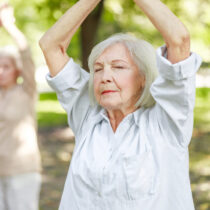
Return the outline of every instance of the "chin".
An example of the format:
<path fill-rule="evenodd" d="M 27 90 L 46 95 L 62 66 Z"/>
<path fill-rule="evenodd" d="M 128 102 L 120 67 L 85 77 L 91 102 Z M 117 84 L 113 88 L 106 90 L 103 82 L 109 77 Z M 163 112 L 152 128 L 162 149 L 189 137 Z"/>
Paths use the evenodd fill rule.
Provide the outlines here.
<path fill-rule="evenodd" d="M 120 109 L 121 106 L 117 104 L 113 103 L 103 103 L 99 104 L 105 109 L 107 110 L 111 110 Z"/>

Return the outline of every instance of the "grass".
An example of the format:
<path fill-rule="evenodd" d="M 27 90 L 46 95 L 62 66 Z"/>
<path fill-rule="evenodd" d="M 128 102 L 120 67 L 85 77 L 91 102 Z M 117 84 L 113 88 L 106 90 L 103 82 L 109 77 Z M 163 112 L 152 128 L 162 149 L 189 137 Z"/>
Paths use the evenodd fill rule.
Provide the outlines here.
<path fill-rule="evenodd" d="M 57 97 L 55 93 L 43 93 L 45 94 L 40 94 L 39 99 L 37 106 L 37 116 L 38 124 L 39 128 L 44 129 L 52 127 L 59 127 L 66 126 L 67 124 L 67 118 L 66 114 L 64 110 L 59 103 L 57 99 Z"/>

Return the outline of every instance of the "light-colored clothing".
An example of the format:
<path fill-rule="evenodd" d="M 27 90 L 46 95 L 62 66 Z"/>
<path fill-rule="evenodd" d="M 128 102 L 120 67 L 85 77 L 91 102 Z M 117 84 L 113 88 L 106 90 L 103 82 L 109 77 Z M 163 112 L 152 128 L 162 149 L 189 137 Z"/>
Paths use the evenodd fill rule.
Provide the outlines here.
<path fill-rule="evenodd" d="M 0 209 L 3 210 L 35 210 L 39 209 L 38 205 L 41 182 L 41 174 L 37 173 L 24 173 L 26 174 L 21 174 L 13 176 L 0 177 Z"/>
<path fill-rule="evenodd" d="M 12 176 L 18 174 L 32 172 L 39 172 L 41 168 L 40 157 L 39 151 L 37 143 L 36 127 L 35 107 L 37 95 L 36 96 L 35 73 L 35 68 L 33 62 L 31 58 L 30 50 L 29 49 L 20 52 L 23 68 L 21 75 L 24 81 L 21 85 L 16 85 L 6 90 L 0 89 L 0 176 Z"/>
<path fill-rule="evenodd" d="M 118 127 L 114 134 L 105 110 L 99 106 L 91 107 L 88 95 L 88 86 L 89 74 L 82 69 L 70 59 L 62 71 L 52 79 L 48 73 L 47 79 L 52 88 L 57 92 L 58 98 L 68 115 L 68 122 L 75 135 L 76 143 L 65 185 L 59 209 L 64 210 L 167 210 L 194 210 L 192 195 L 190 185 L 189 173 L 188 146 L 191 138 L 193 127 L 193 111 L 195 99 L 195 74 L 201 63 L 201 59 L 197 54 L 193 53 L 185 60 L 175 64 L 171 64 L 167 59 L 162 56 L 161 47 L 157 51 L 157 62 L 160 75 L 151 86 L 151 92 L 156 102 L 154 106 L 150 108 L 141 108 L 130 114 L 125 117 Z"/>

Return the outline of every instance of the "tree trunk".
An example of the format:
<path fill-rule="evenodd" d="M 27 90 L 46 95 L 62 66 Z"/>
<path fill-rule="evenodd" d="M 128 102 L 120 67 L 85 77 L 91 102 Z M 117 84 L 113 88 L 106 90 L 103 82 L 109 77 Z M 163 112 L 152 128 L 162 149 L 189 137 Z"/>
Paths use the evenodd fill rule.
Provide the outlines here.
<path fill-rule="evenodd" d="M 95 43 L 95 40 L 100 20 L 103 10 L 103 6 L 104 0 L 102 0 L 96 8 L 85 20 L 81 26 L 81 44 L 82 60 L 82 64 L 83 68 L 87 71 L 89 71 L 88 65 L 88 61 L 87 60 L 90 53 Z"/>

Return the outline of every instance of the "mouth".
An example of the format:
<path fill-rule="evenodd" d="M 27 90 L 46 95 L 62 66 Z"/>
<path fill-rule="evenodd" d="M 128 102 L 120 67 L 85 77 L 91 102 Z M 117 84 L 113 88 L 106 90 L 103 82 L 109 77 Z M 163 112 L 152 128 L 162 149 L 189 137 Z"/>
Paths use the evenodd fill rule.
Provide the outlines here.
<path fill-rule="evenodd" d="M 116 92 L 118 92 L 120 91 L 112 90 L 105 90 L 101 93 L 102 95 L 114 93 Z"/>

